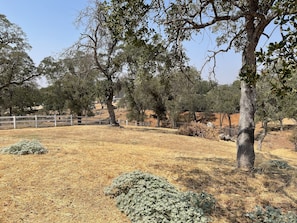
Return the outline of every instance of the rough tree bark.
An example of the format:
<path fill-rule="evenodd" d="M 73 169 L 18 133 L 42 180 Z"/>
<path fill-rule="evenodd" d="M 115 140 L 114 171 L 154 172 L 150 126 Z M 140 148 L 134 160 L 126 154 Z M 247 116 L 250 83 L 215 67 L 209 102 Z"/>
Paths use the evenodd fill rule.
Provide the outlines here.
<path fill-rule="evenodd" d="M 251 13 L 246 15 L 245 19 L 246 21 L 245 25 L 246 35 L 246 43 L 244 49 L 242 53 L 242 67 L 240 72 L 241 82 L 240 114 L 239 125 L 239 129 L 237 141 L 237 167 L 242 168 L 252 169 L 254 166 L 255 157 L 254 146 L 254 138 L 255 124 L 254 120 L 256 105 L 256 83 L 257 79 L 256 66 L 256 57 L 255 53 L 257 44 L 262 33 L 265 27 L 265 24 L 260 24 L 256 25 L 255 17 Z M 257 12 L 258 5 L 256 1 L 251 0 L 248 7 L 251 12 Z"/>
<path fill-rule="evenodd" d="M 240 168 L 247 168 L 249 169 L 253 168 L 255 159 L 254 146 L 254 134 L 255 126 L 254 122 L 255 106 L 255 87 L 248 85 L 245 81 L 241 81 L 241 93 L 240 108 L 239 131 L 237 141 L 237 166 Z"/>

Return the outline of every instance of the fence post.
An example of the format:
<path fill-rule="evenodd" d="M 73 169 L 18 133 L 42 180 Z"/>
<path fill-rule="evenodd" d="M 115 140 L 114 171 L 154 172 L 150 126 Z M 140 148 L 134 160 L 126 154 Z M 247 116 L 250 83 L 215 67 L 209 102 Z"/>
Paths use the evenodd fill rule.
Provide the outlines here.
<path fill-rule="evenodd" d="M 71 114 L 70 116 L 70 124 L 72 127 L 73 123 L 73 118 Z"/>
<path fill-rule="evenodd" d="M 57 118 L 55 113 L 54 115 L 54 125 L 56 128 L 57 124 Z"/>
<path fill-rule="evenodd" d="M 13 116 L 13 124 L 15 130 L 16 128 L 16 116 Z"/>
<path fill-rule="evenodd" d="M 35 128 L 38 128 L 38 118 L 36 114 L 35 117 Z"/>

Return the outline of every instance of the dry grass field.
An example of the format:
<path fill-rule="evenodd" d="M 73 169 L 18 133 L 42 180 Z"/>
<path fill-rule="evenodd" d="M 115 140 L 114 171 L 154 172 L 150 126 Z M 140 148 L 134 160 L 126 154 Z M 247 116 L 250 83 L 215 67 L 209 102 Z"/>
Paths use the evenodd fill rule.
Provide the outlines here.
<path fill-rule="evenodd" d="M 287 142 L 288 132 L 271 132 L 264 142 L 262 151 L 256 151 L 256 169 L 253 173 L 237 170 L 235 163 L 236 151 L 235 144 L 231 142 L 214 141 L 198 138 L 176 135 L 175 130 L 166 129 L 131 127 L 122 128 L 106 126 L 72 126 L 51 128 L 6 130 L 0 131 L 0 148 L 13 144 L 23 139 L 37 139 L 49 150 L 48 154 L 19 156 L 11 155 L 0 155 L 0 223 L 16 223 L 20 222 L 33 223 L 72 222 L 101 223 L 122 223 L 129 222 L 128 218 L 117 209 L 115 201 L 104 195 L 103 191 L 106 186 L 110 185 L 113 179 L 123 173 L 136 170 L 148 172 L 165 178 L 182 191 L 189 190 L 199 192 L 204 191 L 215 196 L 217 203 L 215 211 L 212 215 L 213 222 L 246 222 L 245 213 L 253 210 L 256 205 L 269 205 L 285 210 L 297 210 L 297 170 L 286 170 L 270 167 L 266 162 L 271 159 L 280 159 L 286 161 L 296 168 L 297 153 L 293 151 L 293 145 Z"/>

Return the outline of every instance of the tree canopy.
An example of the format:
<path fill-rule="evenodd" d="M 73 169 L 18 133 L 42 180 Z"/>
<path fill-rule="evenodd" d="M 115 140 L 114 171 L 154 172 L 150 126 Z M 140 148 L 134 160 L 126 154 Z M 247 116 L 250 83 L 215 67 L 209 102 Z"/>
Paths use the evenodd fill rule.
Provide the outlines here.
<path fill-rule="evenodd" d="M 4 15 L 0 14 L 0 90 L 8 87 L 11 85 L 20 85 L 27 81 L 29 81 L 38 76 L 34 64 L 32 60 L 26 52 L 31 48 L 27 41 L 25 33 L 16 25 L 10 22 Z"/>
<path fill-rule="evenodd" d="M 259 77 L 256 65 L 256 51 L 258 43 L 266 28 L 275 21 L 280 21 L 279 24 L 287 24 L 292 21 L 289 33 L 295 33 L 296 29 L 296 22 L 295 18 L 297 10 L 296 2 L 293 0 L 281 1 L 283 0 L 258 0 L 240 1 L 234 0 L 228 1 L 220 0 L 216 1 L 208 0 L 192 1 L 182 0 L 166 2 L 168 1 L 155 0 L 155 3 L 161 8 L 160 19 L 161 23 L 165 25 L 169 39 L 174 41 L 177 49 L 181 49 L 182 41 L 189 39 L 195 33 L 199 33 L 206 29 L 214 33 L 217 37 L 217 43 L 220 49 L 211 55 L 214 60 L 216 55 L 221 52 L 225 52 L 233 48 L 237 51 L 242 53 L 242 66 L 239 75 L 241 82 L 240 117 L 239 124 L 239 131 L 237 143 L 237 163 L 238 167 L 249 168 L 253 168 L 255 159 L 254 146 L 254 136 L 255 124 L 254 119 L 256 108 L 256 84 Z M 293 35 L 289 34 L 287 38 L 293 40 Z M 282 33 L 287 30 L 280 30 Z"/>

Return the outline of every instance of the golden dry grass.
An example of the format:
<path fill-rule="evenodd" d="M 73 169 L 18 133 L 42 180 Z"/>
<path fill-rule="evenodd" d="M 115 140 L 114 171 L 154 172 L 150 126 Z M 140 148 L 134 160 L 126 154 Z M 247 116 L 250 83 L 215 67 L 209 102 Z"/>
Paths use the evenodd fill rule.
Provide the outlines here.
<path fill-rule="evenodd" d="M 268 136 L 261 152 L 257 152 L 256 166 L 260 171 L 253 173 L 236 170 L 235 165 L 236 148 L 234 143 L 228 142 L 211 141 L 203 139 L 176 135 L 174 130 L 130 127 L 121 128 L 106 126 L 74 126 L 68 127 L 33 129 L 4 130 L 0 131 L 0 148 L 13 144 L 23 139 L 38 139 L 50 152 L 43 155 L 28 155 L 24 156 L 0 155 L 0 222 L 6 223 L 17 222 L 40 223 L 49 222 L 80 222 L 95 223 L 129 222 L 126 216 L 117 209 L 113 200 L 105 196 L 103 192 L 104 188 L 109 185 L 114 178 L 125 172 L 140 170 L 164 177 L 181 190 L 204 191 L 214 195 L 218 202 L 216 210 L 212 217 L 213 222 L 245 222 L 244 213 L 253 210 L 255 205 L 270 205 L 287 210 L 297 209 L 297 189 L 296 170 L 288 170 L 272 169 L 264 164 L 269 159 L 282 159 L 288 161 L 291 166 L 296 164 L 297 153 L 291 149 L 282 147 L 282 142 L 270 144 L 271 140 L 281 136 Z"/>

